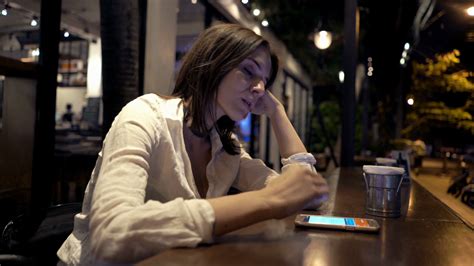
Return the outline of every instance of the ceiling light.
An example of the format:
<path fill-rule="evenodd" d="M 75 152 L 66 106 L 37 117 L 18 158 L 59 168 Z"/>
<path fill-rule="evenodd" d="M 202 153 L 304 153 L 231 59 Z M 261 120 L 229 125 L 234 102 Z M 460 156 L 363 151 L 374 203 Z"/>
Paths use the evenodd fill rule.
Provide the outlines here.
<path fill-rule="evenodd" d="M 33 57 L 38 56 L 39 56 L 40 53 L 39 48 L 38 48 L 31 50 L 31 53 Z"/>
<path fill-rule="evenodd" d="M 37 18 L 35 17 L 31 20 L 30 24 L 32 27 L 36 27 L 38 25 Z"/>
<path fill-rule="evenodd" d="M 267 27 L 268 27 L 269 23 L 267 20 L 263 20 L 261 23 L 262 26 Z"/>

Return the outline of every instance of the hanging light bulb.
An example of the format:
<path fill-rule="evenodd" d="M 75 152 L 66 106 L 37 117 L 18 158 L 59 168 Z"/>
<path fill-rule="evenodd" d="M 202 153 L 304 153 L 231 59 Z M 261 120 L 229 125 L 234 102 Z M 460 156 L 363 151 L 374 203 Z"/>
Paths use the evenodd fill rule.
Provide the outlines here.
<path fill-rule="evenodd" d="M 3 9 L 2 9 L 1 13 L 3 16 L 7 16 L 8 15 L 8 11 L 6 7 Z"/>
<path fill-rule="evenodd" d="M 314 36 L 314 42 L 317 48 L 321 49 L 322 50 L 326 49 L 331 45 L 332 41 L 332 35 L 330 32 L 322 30 L 322 31 L 317 32 Z"/>
<path fill-rule="evenodd" d="M 267 27 L 269 26 L 269 23 L 265 18 L 261 23 L 262 26 Z"/>

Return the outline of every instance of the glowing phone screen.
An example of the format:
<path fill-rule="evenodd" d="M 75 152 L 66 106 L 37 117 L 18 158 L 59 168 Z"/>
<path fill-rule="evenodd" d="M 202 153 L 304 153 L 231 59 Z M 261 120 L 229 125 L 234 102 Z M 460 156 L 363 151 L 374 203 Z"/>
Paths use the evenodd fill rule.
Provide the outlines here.
<path fill-rule="evenodd" d="M 309 218 L 308 222 L 310 223 L 319 224 L 338 225 L 343 225 L 341 226 L 350 225 L 354 225 L 354 222 L 352 218 L 347 218 L 347 219 L 339 217 L 334 217 L 316 216 L 309 216 Z M 346 222 L 345 220 L 352 220 L 352 224 Z"/>
<path fill-rule="evenodd" d="M 317 216 L 307 216 L 310 218 L 306 221 L 309 223 L 317 224 L 321 224 L 333 225 L 350 226 L 369 227 L 368 221 L 366 219 L 358 218 L 345 218 L 339 217 Z"/>

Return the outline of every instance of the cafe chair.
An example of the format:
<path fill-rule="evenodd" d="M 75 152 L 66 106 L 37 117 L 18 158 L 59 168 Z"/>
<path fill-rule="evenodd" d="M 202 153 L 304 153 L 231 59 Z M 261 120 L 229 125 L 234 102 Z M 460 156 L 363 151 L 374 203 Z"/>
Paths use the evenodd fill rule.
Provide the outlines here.
<path fill-rule="evenodd" d="M 24 214 L 16 217 L 6 224 L 2 232 L 0 242 L 1 246 L 0 265 L 56 265 L 58 260 L 56 254 L 58 249 L 73 229 L 74 219 L 74 215 L 81 211 L 81 203 L 70 203 L 53 206 L 43 211 Z"/>

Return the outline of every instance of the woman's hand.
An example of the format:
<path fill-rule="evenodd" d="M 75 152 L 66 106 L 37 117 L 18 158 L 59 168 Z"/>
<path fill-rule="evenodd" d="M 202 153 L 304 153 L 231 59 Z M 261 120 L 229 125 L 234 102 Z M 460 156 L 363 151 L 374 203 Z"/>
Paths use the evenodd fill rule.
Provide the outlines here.
<path fill-rule="evenodd" d="M 280 102 L 270 91 L 266 90 L 264 94 L 257 101 L 254 105 L 251 110 L 252 113 L 258 115 L 262 115 L 264 114 L 270 117 L 275 113 L 278 108 L 283 108 L 283 106 Z"/>
<path fill-rule="evenodd" d="M 329 189 L 326 181 L 322 177 L 321 175 L 314 173 L 306 167 L 298 165 L 293 165 L 288 167 L 287 171 L 269 183 L 262 191 L 267 195 L 263 198 L 267 199 L 271 209 L 275 211 L 274 216 L 277 218 L 283 218 L 296 212 L 310 205 L 315 201 L 327 201 Z"/>

